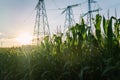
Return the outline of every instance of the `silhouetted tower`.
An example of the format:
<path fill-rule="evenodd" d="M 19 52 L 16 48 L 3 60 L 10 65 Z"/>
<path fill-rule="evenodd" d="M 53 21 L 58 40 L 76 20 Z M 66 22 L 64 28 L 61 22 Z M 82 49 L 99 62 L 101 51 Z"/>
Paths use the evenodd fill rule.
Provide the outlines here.
<path fill-rule="evenodd" d="M 72 8 L 80 5 L 81 4 L 77 4 L 73 5 L 70 5 L 63 9 L 65 10 L 61 13 L 64 14 L 65 13 L 66 14 L 65 18 L 64 29 L 64 33 L 65 31 L 65 30 L 73 26 L 75 23 L 73 12 Z"/>
<path fill-rule="evenodd" d="M 33 37 L 34 35 L 33 42 L 39 44 L 42 39 L 46 36 L 50 36 L 50 31 L 48 21 L 46 10 L 44 0 L 39 0 L 38 4 L 36 5 L 36 9 L 37 13 L 36 14 L 36 18 L 35 23 Z"/>

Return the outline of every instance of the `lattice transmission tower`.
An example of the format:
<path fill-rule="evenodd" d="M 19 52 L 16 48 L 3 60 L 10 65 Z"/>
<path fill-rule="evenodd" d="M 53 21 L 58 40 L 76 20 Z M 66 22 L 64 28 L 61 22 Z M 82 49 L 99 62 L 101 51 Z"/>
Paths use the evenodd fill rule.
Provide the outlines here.
<path fill-rule="evenodd" d="M 92 18 L 93 13 L 97 13 L 95 12 L 99 13 L 99 11 L 103 9 L 99 8 L 93 10 L 92 8 L 92 4 L 96 4 L 98 2 L 93 0 L 88 0 L 88 12 L 83 15 L 82 17 L 87 16 L 87 22 L 90 27 L 90 30 L 89 31 L 91 32 L 93 28 L 92 27 L 92 20 L 93 16 Z"/>
<path fill-rule="evenodd" d="M 50 31 L 49 26 L 48 19 L 46 11 L 45 4 L 44 0 L 39 0 L 38 4 L 36 6 L 36 10 L 37 14 L 36 12 L 36 17 L 34 29 L 33 38 L 33 43 L 35 44 L 39 44 L 42 39 L 46 36 L 50 36 Z"/>
<path fill-rule="evenodd" d="M 64 14 L 65 13 L 66 14 L 65 17 L 64 30 L 65 33 L 65 30 L 71 27 L 75 24 L 74 16 L 72 8 L 78 6 L 82 4 L 76 4 L 74 5 L 70 5 L 65 8 L 62 8 L 65 10 L 61 13 Z"/>

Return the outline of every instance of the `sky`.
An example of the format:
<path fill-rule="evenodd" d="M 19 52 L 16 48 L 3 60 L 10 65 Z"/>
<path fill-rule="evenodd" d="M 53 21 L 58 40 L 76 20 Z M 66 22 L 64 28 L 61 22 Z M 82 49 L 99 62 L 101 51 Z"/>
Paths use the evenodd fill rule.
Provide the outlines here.
<path fill-rule="evenodd" d="M 28 32 L 29 33 L 32 35 L 33 33 L 35 22 L 35 18 L 36 12 L 35 7 L 38 2 L 38 0 L 0 0 L 0 41 L 1 45 L 10 46 L 12 45 L 13 46 L 18 43 L 15 41 L 14 41 L 15 39 L 19 34 Z M 79 3 L 83 3 L 85 4 L 83 4 L 80 6 L 73 8 L 74 16 L 76 22 L 79 22 L 79 18 L 80 14 L 83 14 L 87 12 L 88 5 L 87 7 L 87 5 L 87 0 L 45 0 L 45 3 L 47 12 L 48 20 L 50 27 L 50 29 L 51 33 L 55 33 L 57 28 L 55 27 L 60 26 L 62 26 L 62 30 L 63 29 L 65 18 L 65 14 L 61 14 L 62 10 L 57 9 L 60 8 L 64 8 L 68 5 L 76 4 Z M 95 4 L 91 5 L 93 6 L 92 9 L 97 9 L 97 7 L 103 8 L 101 9 L 103 10 L 99 12 L 101 13 L 99 14 L 107 16 L 107 11 L 109 8 L 110 12 L 110 16 L 115 15 L 114 10 L 116 7 L 118 13 L 119 13 L 120 13 L 120 0 L 95 0 L 97 1 L 97 5 Z M 119 14 L 118 14 L 118 19 L 120 16 Z M 5 43 L 2 43 L 3 42 Z"/>

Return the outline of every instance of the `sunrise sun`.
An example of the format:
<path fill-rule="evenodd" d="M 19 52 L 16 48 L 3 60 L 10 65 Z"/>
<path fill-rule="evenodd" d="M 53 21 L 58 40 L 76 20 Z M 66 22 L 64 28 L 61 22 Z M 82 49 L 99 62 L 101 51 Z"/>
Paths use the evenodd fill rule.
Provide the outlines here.
<path fill-rule="evenodd" d="M 16 38 L 16 41 L 23 45 L 27 45 L 32 43 L 32 35 L 31 35 L 28 33 L 21 33 L 23 34 L 19 34 Z"/>

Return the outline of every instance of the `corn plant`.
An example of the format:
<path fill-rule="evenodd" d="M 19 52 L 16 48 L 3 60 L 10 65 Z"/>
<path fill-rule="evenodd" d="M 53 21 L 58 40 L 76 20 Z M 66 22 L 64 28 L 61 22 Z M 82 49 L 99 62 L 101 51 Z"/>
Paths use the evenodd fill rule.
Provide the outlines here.
<path fill-rule="evenodd" d="M 24 46 L 16 48 L 15 47 L 11 48 L 0 48 L 0 80 L 119 80 L 120 78 L 119 76 L 120 72 L 120 60 L 119 62 L 120 56 L 120 42 L 119 44 L 120 38 L 120 31 L 119 33 L 120 25 L 120 19 L 118 19 L 114 17 L 112 17 L 108 20 L 103 16 L 97 14 L 95 18 L 93 20 L 93 27 L 95 27 L 95 31 L 92 31 L 95 33 L 89 33 L 90 27 L 85 23 L 84 19 L 82 19 L 80 24 L 77 24 L 69 29 L 68 30 L 66 34 L 66 38 L 63 40 L 64 36 L 63 36 L 62 32 L 61 35 L 54 34 L 51 39 L 49 36 L 46 36 L 39 46 Z"/>

